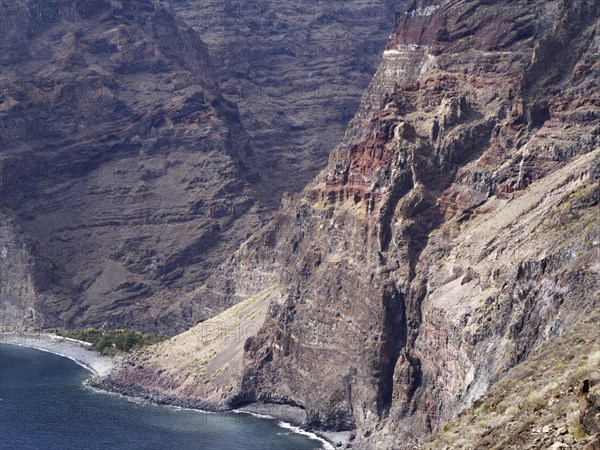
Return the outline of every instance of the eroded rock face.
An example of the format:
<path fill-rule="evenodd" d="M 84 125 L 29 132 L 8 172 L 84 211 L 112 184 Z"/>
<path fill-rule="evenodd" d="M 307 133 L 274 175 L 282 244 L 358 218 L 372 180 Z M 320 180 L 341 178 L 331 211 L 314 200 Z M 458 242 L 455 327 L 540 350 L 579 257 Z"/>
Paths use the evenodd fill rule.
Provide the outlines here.
<path fill-rule="evenodd" d="M 1 46 L 2 69 L 0 182 L 2 222 L 16 239 L 3 239 L 0 280 L 3 323 L 26 321 L 28 325 L 71 328 L 83 325 L 136 328 L 171 334 L 225 308 L 225 304 L 199 304 L 192 309 L 195 297 L 192 291 L 210 274 L 211 270 L 261 223 L 257 194 L 248 185 L 244 163 L 246 141 L 235 106 L 222 97 L 205 46 L 196 33 L 157 2 L 145 0 L 51 3 L 30 0 L 3 3 Z M 180 307 L 181 298 L 187 298 L 187 308 Z"/>
<path fill-rule="evenodd" d="M 598 2 L 544 1 L 417 1 L 400 17 L 381 64 L 341 145 L 331 154 L 329 165 L 296 199 L 288 199 L 268 227 L 241 247 L 234 262 L 208 284 L 260 291 L 263 273 L 276 273 L 288 294 L 273 304 L 261 332 L 246 342 L 245 371 L 239 403 L 262 401 L 304 406 L 310 427 L 332 430 L 358 429 L 358 448 L 397 448 L 421 441 L 473 399 L 483 394 L 491 383 L 543 341 L 562 332 L 598 303 L 598 141 L 600 118 L 598 91 Z"/>
<path fill-rule="evenodd" d="M 509 368 L 528 357 L 539 344 L 569 328 L 598 304 L 598 279 L 599 124 L 598 4 L 592 0 L 476 1 L 414 1 L 399 19 L 380 66 L 342 142 L 330 156 L 328 167 L 297 197 L 284 196 L 282 207 L 269 224 L 243 244 L 232 259 L 207 280 L 201 295 L 208 301 L 218 292 L 232 303 L 276 285 L 278 294 L 271 304 L 262 328 L 248 337 L 243 346 L 243 365 L 236 364 L 235 390 L 226 395 L 228 408 L 255 402 L 280 403 L 302 407 L 309 427 L 327 430 L 357 430 L 356 448 L 401 448 L 422 442 L 470 401 L 481 396 Z M 117 371 L 114 382 L 134 393 L 150 388 L 155 396 L 206 392 L 189 379 L 196 367 L 186 362 L 185 373 L 168 366 L 174 377 L 155 379 L 165 362 L 178 361 L 186 353 L 163 345 L 130 356 Z M 223 385 L 207 393 L 217 400 L 223 397 Z M 198 328 L 180 339 L 187 345 L 195 339 Z M 172 360 L 162 358 L 161 353 L 173 354 Z M 209 350 L 210 342 L 197 353 Z"/>
<path fill-rule="evenodd" d="M 230 291 L 206 292 L 202 283 L 235 248 L 273 214 L 284 191 L 298 191 L 324 165 L 327 153 L 337 143 L 376 67 L 400 1 L 302 2 L 205 2 L 137 0 L 129 2 L 104 0 L 51 2 L 20 0 L 2 4 L 2 177 L 0 181 L 2 214 L 18 228 L 26 247 L 15 249 L 12 241 L 5 241 L 6 264 L 18 266 L 16 258 L 26 259 L 32 279 L 5 270 L 0 277 L 3 309 L 12 311 L 3 321 L 23 323 L 25 316 L 15 311 L 33 309 L 27 325 L 44 327 L 125 326 L 167 334 L 178 332 L 229 307 L 235 299 Z M 25 297 L 17 295 L 13 287 L 31 283 L 36 302 L 24 309 Z M 241 104 L 241 119 L 233 102 Z M 181 22 L 182 17 L 196 32 Z"/>
<path fill-rule="evenodd" d="M 403 9 L 405 0 L 317 0 L 313 1 L 295 0 L 224 1 L 169 0 L 175 12 L 195 29 L 209 48 L 225 98 L 232 100 L 239 106 L 241 119 L 250 138 L 255 158 L 255 167 L 264 182 L 255 185 L 278 206 L 283 192 L 299 192 L 326 164 L 328 153 L 340 142 L 347 124 L 357 109 L 361 95 L 381 62 L 381 52 L 393 27 L 395 14 Z"/>
<path fill-rule="evenodd" d="M 3 321 L 3 332 L 19 332 L 25 324 L 30 325 L 35 324 L 35 308 L 36 290 L 34 284 L 34 279 L 32 257 L 29 250 L 33 246 L 16 227 L 15 223 L 0 213 L 0 272 L 3 281 L 2 288 L 2 294 L 3 298 L 19 299 L 19 301 L 7 302 L 2 306 L 3 318 L 10 318 Z M 18 321 L 10 320 L 19 317 Z"/>

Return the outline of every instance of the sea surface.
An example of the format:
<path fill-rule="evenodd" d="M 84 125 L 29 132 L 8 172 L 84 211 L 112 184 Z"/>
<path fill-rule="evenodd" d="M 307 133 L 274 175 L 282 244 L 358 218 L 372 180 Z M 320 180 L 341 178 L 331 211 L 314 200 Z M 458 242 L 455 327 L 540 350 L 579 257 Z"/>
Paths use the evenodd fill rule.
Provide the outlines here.
<path fill-rule="evenodd" d="M 90 372 L 70 359 L 34 349 L 0 343 L 0 449 L 78 449 L 190 449 L 213 450 L 307 450 L 324 448 L 321 442 L 279 426 L 277 421 L 243 414 L 214 414 L 131 401 L 121 396 L 99 392 L 83 384 Z"/>

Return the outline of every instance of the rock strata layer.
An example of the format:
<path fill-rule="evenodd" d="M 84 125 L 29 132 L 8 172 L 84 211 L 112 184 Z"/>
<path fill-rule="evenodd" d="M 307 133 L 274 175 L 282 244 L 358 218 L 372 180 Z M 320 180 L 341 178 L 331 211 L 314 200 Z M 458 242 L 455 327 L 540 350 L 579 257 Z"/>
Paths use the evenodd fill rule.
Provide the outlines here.
<path fill-rule="evenodd" d="M 406 4 L 403 0 L 267 0 L 253 1 L 191 0 L 169 0 L 173 10 L 196 30 L 208 46 L 224 96 L 239 105 L 241 121 L 250 138 L 254 159 L 254 169 L 262 176 L 256 187 L 277 206 L 284 192 L 299 192 L 325 166 L 328 154 L 341 139 L 347 124 L 357 110 L 362 92 L 367 87 L 381 60 L 381 52 L 393 27 L 395 14 Z"/>
<path fill-rule="evenodd" d="M 195 32 L 159 3 L 147 0 L 47 2 L 28 1 L 2 3 L 1 53 L 0 144 L 0 234 L 0 305 L 4 327 L 76 328 L 82 326 L 130 327 L 168 334 L 177 332 L 229 306 L 217 303 L 192 306 L 197 300 L 192 291 L 211 273 L 212 269 L 262 222 L 260 201 L 243 172 L 247 143 L 236 107 L 222 97 L 206 47 Z M 188 298 L 187 308 L 181 307 L 182 298 Z"/>
<path fill-rule="evenodd" d="M 592 1 L 436 1 L 414 1 L 399 17 L 380 66 L 341 144 L 331 153 L 328 166 L 297 197 L 284 197 L 282 206 L 269 225 L 249 239 L 207 284 L 212 289 L 241 297 L 258 292 L 275 283 L 282 294 L 273 300 L 261 329 L 245 341 L 240 389 L 227 403 L 232 406 L 254 403 L 288 404 L 304 409 L 306 426 L 322 430 L 354 432 L 356 449 L 407 448 L 425 441 L 543 343 L 571 329 L 599 305 L 599 266 L 598 262 L 600 178 L 599 18 L 599 3 Z M 119 372 L 123 384 L 142 384 L 135 368 Z"/>
<path fill-rule="evenodd" d="M 345 2 L 190 2 L 186 0 L 70 0 L 57 2 L 19 0 L 2 3 L 0 99 L 0 227 L 3 238 L 0 244 L 0 308 L 6 328 L 77 328 L 87 326 L 129 327 L 171 336 L 232 306 L 230 292 L 205 293 L 204 282 L 241 242 L 271 217 L 285 191 L 299 191 L 325 163 L 327 153 L 339 140 L 379 62 L 396 11 L 402 2 L 361 0 Z"/>

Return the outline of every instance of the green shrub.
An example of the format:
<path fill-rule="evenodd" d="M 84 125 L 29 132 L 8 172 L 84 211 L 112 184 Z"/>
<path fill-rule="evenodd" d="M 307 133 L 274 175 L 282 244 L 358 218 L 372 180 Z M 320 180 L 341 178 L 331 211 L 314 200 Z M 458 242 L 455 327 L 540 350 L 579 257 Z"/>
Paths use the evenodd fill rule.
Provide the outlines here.
<path fill-rule="evenodd" d="M 92 349 L 105 355 L 113 355 L 118 353 L 127 352 L 143 347 L 161 342 L 164 338 L 151 334 L 144 334 L 128 329 L 104 330 L 100 330 L 93 328 L 85 328 L 87 329 L 72 331 L 64 331 L 56 333 L 60 336 L 92 343 Z"/>

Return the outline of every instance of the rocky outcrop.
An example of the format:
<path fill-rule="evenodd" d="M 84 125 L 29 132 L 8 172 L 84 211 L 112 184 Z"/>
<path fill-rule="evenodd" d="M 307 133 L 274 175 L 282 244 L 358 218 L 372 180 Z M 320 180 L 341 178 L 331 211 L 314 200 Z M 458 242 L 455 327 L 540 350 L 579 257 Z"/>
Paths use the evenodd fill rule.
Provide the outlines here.
<path fill-rule="evenodd" d="M 359 429 L 360 448 L 394 448 L 421 441 L 472 400 L 482 395 L 493 381 L 548 337 L 561 333 L 597 304 L 598 186 L 597 174 L 599 113 L 596 84 L 598 79 L 596 28 L 599 8 L 593 2 L 416 2 L 398 20 L 397 29 L 385 53 L 385 59 L 341 145 L 332 153 L 329 166 L 305 191 L 301 199 L 281 210 L 271 226 L 276 269 L 289 289 L 287 300 L 274 304 L 261 333 L 247 343 L 244 392 L 258 401 L 268 394 L 305 406 L 310 426 L 327 429 Z M 570 51 L 557 52 L 557 45 Z"/>
<path fill-rule="evenodd" d="M 194 290 L 228 254 L 262 222 L 259 194 L 250 188 L 245 168 L 246 140 L 235 106 L 222 97 L 205 46 L 197 34 L 156 1 L 140 0 L 121 2 L 104 0 L 51 3 L 28 1 L 3 3 L 1 45 L 2 83 L 1 112 L 0 203 L 3 239 L 0 243 L 0 307 L 4 324 L 16 322 L 43 328 L 90 326 L 133 327 L 170 335 L 226 308 L 227 304 L 195 304 Z"/>
<path fill-rule="evenodd" d="M 524 361 L 508 371 L 501 380 L 493 385 L 486 394 L 452 421 L 444 424 L 443 429 L 424 449 L 431 450 L 449 448 L 473 449 L 480 448 L 566 449 L 571 448 L 591 450 L 600 447 L 600 373 L 599 369 L 600 355 L 600 333 L 597 328 L 598 318 L 597 309 L 578 321 L 561 335 L 545 342 Z"/>
<path fill-rule="evenodd" d="M 32 243 L 25 238 L 12 221 L 0 214 L 0 272 L 3 282 L 0 286 L 0 294 L 3 299 L 19 299 L 19 301 L 7 302 L 3 304 L 2 309 L 3 316 L 2 325 L 2 330 L 9 333 L 22 330 L 24 324 L 35 324 L 35 308 L 36 292 L 33 273 L 34 267 L 31 254 L 28 250 L 32 247 Z M 8 284 L 8 280 L 13 281 Z"/>

